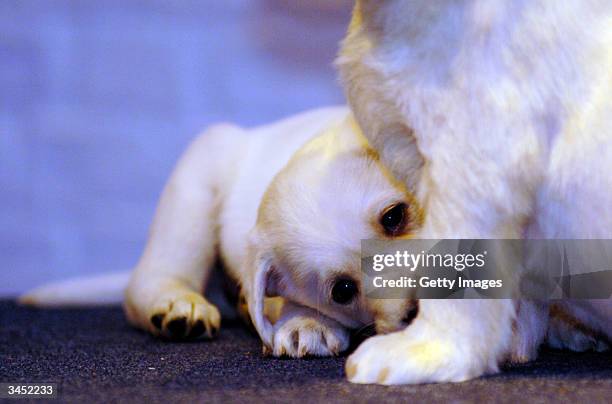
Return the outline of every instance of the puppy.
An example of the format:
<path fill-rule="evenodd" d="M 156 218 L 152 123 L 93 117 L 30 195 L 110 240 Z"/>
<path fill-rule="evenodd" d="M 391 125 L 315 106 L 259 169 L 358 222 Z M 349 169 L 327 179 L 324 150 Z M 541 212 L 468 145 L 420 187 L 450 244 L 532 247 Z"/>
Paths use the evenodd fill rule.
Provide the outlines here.
<path fill-rule="evenodd" d="M 379 331 L 394 331 L 405 325 L 414 309 L 412 302 L 404 302 L 397 311 L 385 311 L 386 300 L 366 300 L 361 283 L 360 239 L 408 237 L 420 224 L 421 212 L 404 185 L 393 178 L 363 137 L 346 107 L 315 110 L 269 125 L 249 130 L 230 125 L 214 126 L 196 139 L 178 163 L 163 192 L 143 255 L 129 278 L 124 305 L 127 316 L 132 324 L 153 334 L 172 339 L 214 337 L 220 326 L 220 311 L 204 297 L 203 293 L 216 259 L 220 258 L 229 277 L 241 285 L 252 321 L 263 340 L 265 351 L 275 356 L 334 355 L 348 348 L 350 329 L 358 329 L 376 321 Z M 125 286 L 126 277 L 120 274 L 111 277 L 47 286 L 22 296 L 21 302 L 38 305 L 84 304 L 110 293 Z"/>
<path fill-rule="evenodd" d="M 525 2 L 424 0 L 410 2 L 397 0 L 358 0 L 337 62 L 349 102 L 366 137 L 388 168 L 414 192 L 426 215 L 416 238 L 610 238 L 612 234 L 612 29 L 612 3 L 606 1 L 554 2 L 539 0 Z M 419 316 L 403 331 L 369 339 L 347 360 L 347 375 L 352 382 L 392 384 L 452 381 L 460 381 L 497 371 L 499 362 L 512 353 L 516 361 L 532 360 L 547 331 L 548 302 L 499 300 L 419 301 Z M 560 302 L 564 315 L 556 316 L 555 325 L 563 318 L 582 321 L 591 333 L 612 337 L 611 301 Z M 403 302 L 389 302 L 389 311 L 401 312 Z M 549 335 L 554 340 L 562 334 L 562 325 Z"/>

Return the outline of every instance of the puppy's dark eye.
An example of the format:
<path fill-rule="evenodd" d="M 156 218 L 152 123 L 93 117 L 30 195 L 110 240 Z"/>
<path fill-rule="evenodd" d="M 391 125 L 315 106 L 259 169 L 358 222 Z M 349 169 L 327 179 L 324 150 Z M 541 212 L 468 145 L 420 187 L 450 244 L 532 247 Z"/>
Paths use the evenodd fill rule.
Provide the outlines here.
<path fill-rule="evenodd" d="M 381 216 L 379 221 L 385 232 L 389 236 L 395 236 L 401 234 L 404 230 L 406 226 L 408 217 L 408 207 L 406 203 L 401 202 L 391 206 L 384 211 Z"/>
<path fill-rule="evenodd" d="M 331 291 L 333 301 L 339 304 L 347 304 L 354 299 L 358 292 L 358 288 L 356 284 L 353 280 L 343 278 L 336 281 L 333 286 Z"/>

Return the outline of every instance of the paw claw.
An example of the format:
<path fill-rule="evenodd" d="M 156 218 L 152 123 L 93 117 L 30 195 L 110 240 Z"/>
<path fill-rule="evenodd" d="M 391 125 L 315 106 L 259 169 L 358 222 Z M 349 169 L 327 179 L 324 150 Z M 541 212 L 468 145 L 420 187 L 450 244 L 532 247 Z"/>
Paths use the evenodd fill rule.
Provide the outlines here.
<path fill-rule="evenodd" d="M 204 331 L 199 335 L 204 337 L 207 339 L 213 339 L 217 337 L 219 332 L 217 327 L 214 326 L 210 324 L 206 324 L 204 328 Z"/>
<path fill-rule="evenodd" d="M 379 372 L 376 383 L 377 382 L 379 384 L 384 384 L 389 374 L 390 370 L 388 367 L 385 367 Z"/>
<path fill-rule="evenodd" d="M 153 315 L 150 320 L 151 322 L 157 330 L 161 330 L 164 314 L 160 313 Z"/>
<path fill-rule="evenodd" d="M 179 290 L 177 291 L 171 291 L 158 299 L 153 306 L 152 314 L 149 318 L 150 326 L 147 328 L 157 335 L 174 340 L 191 339 L 201 338 L 203 336 L 210 339 L 215 337 L 218 333 L 221 319 L 217 308 L 206 301 L 200 294 L 188 291 Z"/>
<path fill-rule="evenodd" d="M 287 356 L 297 358 L 301 358 L 307 356 L 336 356 L 340 350 L 344 350 L 348 347 L 349 339 L 348 332 L 342 326 L 329 323 L 322 323 L 320 319 L 315 319 L 308 317 L 294 317 L 278 324 L 274 334 L 272 352 L 274 356 Z"/>
<path fill-rule="evenodd" d="M 346 371 L 347 377 L 349 380 L 353 378 L 357 373 L 357 366 L 351 358 L 350 357 L 347 361 L 346 366 Z"/>
<path fill-rule="evenodd" d="M 296 350 L 296 352 L 299 348 L 299 332 L 300 331 L 296 330 L 292 332 L 291 337 L 293 345 L 294 350 Z"/>
<path fill-rule="evenodd" d="M 172 319 L 166 326 L 170 337 L 179 339 L 185 337 L 186 335 L 188 325 L 187 323 L 187 319 L 183 317 L 180 318 Z"/>
<path fill-rule="evenodd" d="M 205 333 L 206 329 L 206 328 L 203 321 L 202 320 L 198 320 L 192 327 L 190 332 L 189 335 L 190 338 L 197 338 L 201 336 Z"/>

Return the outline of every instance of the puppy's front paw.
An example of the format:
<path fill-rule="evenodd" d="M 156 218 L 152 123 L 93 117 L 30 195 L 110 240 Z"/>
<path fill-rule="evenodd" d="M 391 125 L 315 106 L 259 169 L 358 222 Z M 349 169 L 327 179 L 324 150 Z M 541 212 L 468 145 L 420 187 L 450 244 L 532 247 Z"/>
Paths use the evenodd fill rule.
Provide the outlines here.
<path fill-rule="evenodd" d="M 152 308 L 148 317 L 150 322 L 150 328 L 154 333 L 170 339 L 196 339 L 201 337 L 210 338 L 215 337 L 219 330 L 221 318 L 218 309 L 207 301 L 203 296 L 195 292 L 178 290 L 165 293 L 164 295 L 157 299 Z"/>
<path fill-rule="evenodd" d="M 432 338 L 412 338 L 403 332 L 397 332 L 391 334 L 373 337 L 362 343 L 359 347 L 347 360 L 346 369 L 348 380 L 354 383 L 372 383 L 388 385 L 439 382 L 461 382 L 482 375 L 486 370 L 476 362 L 481 359 L 459 351 L 460 347 L 454 346 L 448 340 Z"/>
<path fill-rule="evenodd" d="M 338 324 L 324 319 L 314 318 L 302 316 L 297 316 L 285 320 L 281 319 L 275 326 L 275 332 L 273 342 L 274 345 L 269 353 L 276 357 L 287 356 L 297 358 L 308 356 L 334 356 L 347 349 L 349 344 L 349 335 L 347 330 Z"/>

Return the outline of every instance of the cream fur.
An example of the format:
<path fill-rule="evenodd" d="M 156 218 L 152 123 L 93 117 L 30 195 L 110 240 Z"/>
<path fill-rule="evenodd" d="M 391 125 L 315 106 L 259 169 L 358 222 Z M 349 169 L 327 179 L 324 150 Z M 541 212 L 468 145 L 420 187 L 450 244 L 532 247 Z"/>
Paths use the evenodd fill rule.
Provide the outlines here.
<path fill-rule="evenodd" d="M 406 325 L 401 322 L 411 302 L 367 299 L 361 292 L 348 304 L 334 303 L 330 292 L 337 277 L 352 278 L 358 286 L 362 280 L 360 250 L 362 239 L 386 237 L 378 219 L 386 209 L 402 201 L 408 206 L 405 237 L 420 225 L 420 211 L 406 187 L 391 176 L 367 142 L 345 106 L 311 111 L 265 126 L 248 130 L 229 125 L 215 125 L 196 139 L 179 161 L 162 194 L 146 248 L 127 285 L 124 305 L 129 320 L 135 325 L 156 335 L 174 338 L 193 338 L 197 332 L 212 338 L 220 326 L 220 312 L 203 295 L 215 257 L 220 257 L 228 274 L 242 285 L 250 316 L 264 343 L 265 352 L 276 356 L 335 355 L 349 347 L 349 330 L 373 324 L 380 331 L 395 331 Z M 53 284 L 31 291 L 22 297 L 21 302 L 41 306 L 100 303 L 101 292 L 120 287 L 122 274 Z"/>
<path fill-rule="evenodd" d="M 412 301 L 367 299 L 362 293 L 350 304 L 340 305 L 330 299 L 332 283 L 340 275 L 361 282 L 360 239 L 383 237 L 378 220 L 385 208 L 399 201 L 409 204 L 411 220 L 405 236 L 409 237 L 421 226 L 419 206 L 404 185 L 393 178 L 370 147 L 345 108 L 312 111 L 259 129 L 245 130 L 229 125 L 218 125 L 208 130 L 193 143 L 178 164 L 163 193 L 147 247 L 137 267 L 131 275 L 124 304 L 131 323 L 154 334 L 173 338 L 196 337 L 195 329 L 212 338 L 220 324 L 220 313 L 202 294 L 216 256 L 220 255 L 229 274 L 241 283 L 249 304 L 246 308 L 264 343 L 264 351 L 274 356 L 335 355 L 348 347 L 348 330 L 373 324 L 381 334 L 406 328 L 403 318 L 413 305 Z M 109 303 L 126 285 L 127 274 L 112 274 L 93 278 L 77 279 L 44 286 L 23 295 L 21 302 L 42 306 L 59 306 Z M 430 363 L 437 356 L 450 364 L 458 358 L 446 339 L 479 338 L 482 326 L 456 330 L 450 325 L 462 322 L 477 324 L 484 318 L 456 317 L 456 313 L 436 309 L 436 302 L 422 301 L 418 321 L 445 324 L 447 328 L 414 328 L 415 334 L 432 345 L 412 344 L 410 354 Z M 565 322 L 559 321 L 548 331 L 555 347 L 605 348 L 600 342 L 579 333 Z M 526 339 L 519 337 L 539 328 L 531 326 L 534 313 L 548 313 L 524 303 L 518 312 L 519 318 L 525 316 L 512 343 L 515 351 L 521 352 Z M 446 377 L 455 377 L 465 369 L 451 366 L 445 369 Z M 481 310 L 492 318 L 500 313 L 494 310 Z M 495 322 L 490 322 L 493 335 L 501 329 Z M 474 365 L 469 374 L 476 377 L 480 369 Z M 395 341 L 400 334 L 393 334 L 383 341 Z M 462 301 L 454 303 L 459 307 L 472 305 Z M 177 322 L 184 322 L 182 328 L 176 329 Z M 386 364 L 384 357 L 376 363 Z"/>
<path fill-rule="evenodd" d="M 268 185 L 300 146 L 329 126 L 338 125 L 347 117 L 347 109 L 339 107 L 312 111 L 269 125 L 249 130 L 225 124 L 212 127 L 194 141 L 179 162 L 163 192 L 145 251 L 133 273 L 127 289 L 125 305 L 127 315 L 132 323 L 155 334 L 172 335 L 168 326 L 173 320 L 187 318 L 186 334 L 200 321 L 204 322 L 208 335 L 212 336 L 221 324 L 218 310 L 203 297 L 202 293 L 216 257 L 220 255 L 225 267 L 233 278 L 241 283 L 244 277 L 240 272 L 245 256 L 248 232 L 255 225 L 259 204 Z M 152 322 L 152 316 L 161 314 L 163 319 L 160 330 Z"/>
<path fill-rule="evenodd" d="M 348 330 L 374 323 L 380 331 L 392 333 L 368 339 L 347 361 L 347 375 L 352 382 L 393 384 L 466 380 L 495 370 L 508 354 L 524 361 L 532 358 L 546 333 L 547 307 L 539 302 L 485 301 L 421 301 L 419 314 L 410 326 L 396 333 L 411 302 L 400 300 L 369 300 L 362 296 L 346 307 L 329 302 L 330 282 L 338 273 L 360 279 L 359 240 L 378 235 L 374 219 L 388 204 L 400 200 L 424 207 L 426 215 L 419 237 L 609 237 L 612 220 L 610 202 L 612 149 L 610 132 L 611 55 L 610 8 L 605 2 L 548 3 L 542 0 L 515 3 L 430 1 L 414 2 L 360 0 L 338 62 L 351 105 L 367 138 L 401 183 L 393 179 L 362 137 L 345 108 L 318 110 L 249 131 L 230 125 L 215 126 L 197 139 L 182 158 L 164 190 L 145 252 L 132 275 L 126 294 L 125 310 L 132 323 L 155 334 L 173 336 L 172 325 L 184 318 L 183 338 L 201 324 L 210 338 L 221 324 L 218 310 L 201 294 L 216 256 L 221 256 L 229 273 L 243 284 L 251 316 L 270 355 L 334 355 L 348 346 Z M 564 302 L 562 310 L 583 321 L 590 327 L 610 335 L 610 302 Z M 566 324 L 553 321 L 547 335 L 553 345 L 574 348 L 599 342 L 578 340 Z M 272 311 L 266 295 L 280 295 L 285 301 L 278 316 L 264 316 Z M 36 304 L 36 294 L 25 297 Z M 158 314 L 160 329 L 152 322 Z"/>
<path fill-rule="evenodd" d="M 359 0 L 337 62 L 351 106 L 362 129 L 387 166 L 415 192 L 425 211 L 425 222 L 419 238 L 609 238 L 612 234 L 612 25 L 612 3 L 605 1 L 558 2 L 543 0 L 512 2 L 480 0 L 465 1 L 433 0 L 411 2 L 396 0 Z M 516 303 L 509 301 L 421 301 L 421 312 L 412 325 L 400 333 L 369 339 L 350 357 L 346 368 L 352 382 L 394 384 L 464 380 L 497 370 L 499 361 L 510 353 Z M 546 332 L 546 314 L 528 302 L 517 320 L 524 328 L 516 357 L 525 360 L 533 358 Z M 610 301 L 606 302 L 581 302 L 581 311 L 592 327 L 610 333 Z"/>
<path fill-rule="evenodd" d="M 361 133 L 346 108 L 331 108 L 305 113 L 270 125 L 250 130 L 224 125 L 212 127 L 194 142 L 179 162 L 163 193 L 145 251 L 131 277 L 126 294 L 125 309 L 131 322 L 141 328 L 166 337 L 187 337 L 203 323 L 207 336 L 212 337 L 220 325 L 219 311 L 201 294 L 217 252 L 230 276 L 240 283 L 247 300 L 250 316 L 264 343 L 265 352 L 277 356 L 334 355 L 348 348 L 349 330 L 372 323 L 390 330 L 400 329 L 406 303 L 385 306 L 384 302 L 366 299 L 362 293 L 351 304 L 340 305 L 331 301 L 331 286 L 339 274 L 361 282 L 360 239 L 378 237 L 382 230 L 378 220 L 384 209 L 400 201 L 410 205 L 411 225 L 417 225 L 418 209 L 404 185 L 394 179 L 382 164 Z M 269 318 L 271 298 L 281 297 L 280 315 Z M 179 322 L 185 323 L 176 335 Z"/>

